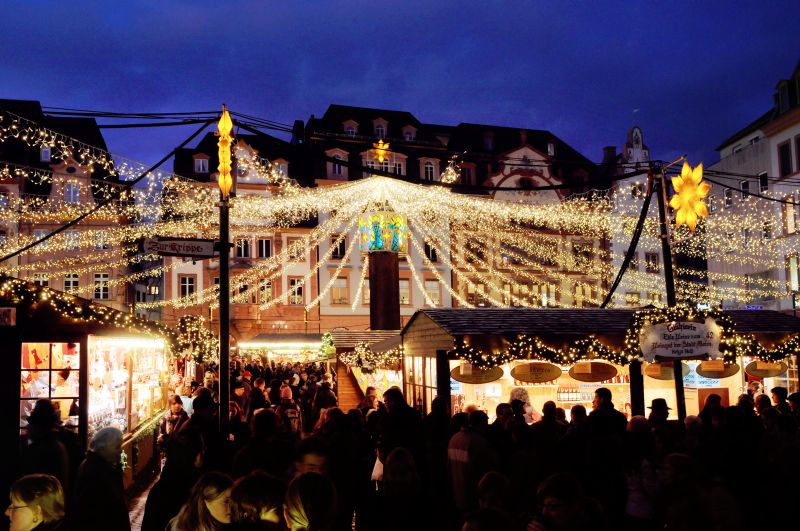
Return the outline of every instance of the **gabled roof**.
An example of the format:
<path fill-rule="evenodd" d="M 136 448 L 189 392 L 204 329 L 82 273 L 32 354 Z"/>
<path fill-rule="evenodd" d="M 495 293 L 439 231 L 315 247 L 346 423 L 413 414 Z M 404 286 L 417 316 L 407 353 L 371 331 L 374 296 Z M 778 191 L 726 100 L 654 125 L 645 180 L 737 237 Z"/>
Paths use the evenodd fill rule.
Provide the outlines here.
<path fill-rule="evenodd" d="M 624 335 L 631 324 L 635 309 L 564 309 L 560 308 L 544 309 L 522 308 L 449 308 L 445 309 L 420 309 L 406 326 L 403 331 L 408 329 L 417 315 L 424 314 L 452 336 L 471 335 L 497 335 L 516 334 L 578 336 L 597 334 Z M 742 333 L 800 333 L 800 319 L 779 312 L 760 310 L 733 310 L 724 312 L 733 319 L 735 331 Z"/>
<path fill-rule="evenodd" d="M 755 120 L 743 128 L 720 143 L 715 149 L 716 151 L 720 151 L 725 147 L 735 142 L 735 141 L 748 135 L 759 129 L 771 121 L 774 114 L 774 108 L 772 108 Z"/>

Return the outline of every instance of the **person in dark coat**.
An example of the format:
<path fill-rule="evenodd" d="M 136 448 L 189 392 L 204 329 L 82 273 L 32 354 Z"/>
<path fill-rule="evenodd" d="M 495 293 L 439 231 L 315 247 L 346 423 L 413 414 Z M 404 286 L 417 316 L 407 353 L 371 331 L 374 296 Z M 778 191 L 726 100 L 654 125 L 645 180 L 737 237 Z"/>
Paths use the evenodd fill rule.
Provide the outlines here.
<path fill-rule="evenodd" d="M 162 418 L 159 423 L 158 432 L 158 443 L 164 448 L 170 435 L 179 431 L 183 424 L 188 421 L 189 416 L 183 408 L 183 401 L 179 395 L 173 395 L 168 400 L 168 412 Z"/>
<path fill-rule="evenodd" d="M 171 519 L 177 515 L 181 508 L 188 500 L 190 491 L 198 478 L 203 462 L 203 437 L 197 429 L 185 429 L 171 436 L 167 444 L 167 456 L 164 468 L 158 481 L 154 484 L 147 497 L 144 514 L 141 526 L 141 531 L 163 531 Z"/>
<path fill-rule="evenodd" d="M 129 514 L 123 484 L 120 462 L 123 434 L 118 428 L 107 427 L 98 431 L 93 437 L 86 457 L 79 468 L 74 488 L 72 514 L 68 516 L 70 528 L 83 531 L 130 531 Z"/>
<path fill-rule="evenodd" d="M 250 425 L 254 413 L 259 409 L 268 408 L 270 404 L 267 400 L 264 392 L 266 385 L 266 381 L 262 378 L 259 377 L 254 380 L 252 389 L 247 400 L 248 405 L 246 413 L 246 423 Z"/>
<path fill-rule="evenodd" d="M 424 462 L 424 452 L 422 446 L 422 422 L 419 412 L 413 408 L 406 402 L 402 392 L 398 387 L 394 386 L 385 391 L 383 397 L 387 413 L 381 418 L 378 428 L 378 448 L 380 461 L 385 463 L 385 459 L 392 450 L 397 447 L 403 447 L 410 451 L 416 462 Z"/>
<path fill-rule="evenodd" d="M 21 475 L 39 473 L 53 476 L 59 480 L 65 491 L 71 480 L 69 455 L 66 447 L 59 439 L 56 431 L 60 422 L 58 414 L 49 399 L 38 399 L 35 404 L 33 410 L 29 416 L 27 430 L 28 444 L 22 451 L 20 466 Z"/>

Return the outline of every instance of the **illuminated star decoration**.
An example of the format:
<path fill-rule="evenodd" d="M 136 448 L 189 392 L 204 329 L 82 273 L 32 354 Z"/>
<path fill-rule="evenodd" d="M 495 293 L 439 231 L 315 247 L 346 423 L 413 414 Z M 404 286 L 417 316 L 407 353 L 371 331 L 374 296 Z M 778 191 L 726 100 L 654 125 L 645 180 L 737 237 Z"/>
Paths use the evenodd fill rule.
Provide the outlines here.
<path fill-rule="evenodd" d="M 374 148 L 373 152 L 376 159 L 381 163 L 388 159 L 389 149 L 389 144 L 384 142 L 381 138 L 378 143 L 373 144 Z"/>
<path fill-rule="evenodd" d="M 232 128 L 232 122 L 229 114 L 225 106 L 223 106 L 223 111 L 218 125 L 219 147 L 219 176 L 218 178 L 220 191 L 223 198 L 228 198 L 233 185 L 231 173 L 231 150 L 232 138 L 231 134 Z"/>
<path fill-rule="evenodd" d="M 703 167 L 701 163 L 693 169 L 688 163 L 684 162 L 680 177 L 673 177 L 672 182 L 676 193 L 670 201 L 670 206 L 676 210 L 676 228 L 685 224 L 693 233 L 699 217 L 708 217 L 709 213 L 703 200 L 711 189 L 711 185 L 702 181 L 703 173 Z"/>
<path fill-rule="evenodd" d="M 441 182 L 447 184 L 451 184 L 455 183 L 458 179 L 459 173 L 457 169 L 455 157 L 453 157 L 449 162 L 447 167 L 441 175 Z"/>

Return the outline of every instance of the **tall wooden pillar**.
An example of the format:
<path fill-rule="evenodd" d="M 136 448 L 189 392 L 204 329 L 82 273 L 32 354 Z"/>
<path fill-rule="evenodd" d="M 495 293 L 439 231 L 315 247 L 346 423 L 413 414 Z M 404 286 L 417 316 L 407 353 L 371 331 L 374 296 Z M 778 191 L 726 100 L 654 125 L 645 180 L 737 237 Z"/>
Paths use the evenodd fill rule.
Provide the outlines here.
<path fill-rule="evenodd" d="M 399 261 L 397 253 L 389 251 L 372 251 L 369 257 L 370 318 L 370 330 L 400 330 L 399 269 Z"/>

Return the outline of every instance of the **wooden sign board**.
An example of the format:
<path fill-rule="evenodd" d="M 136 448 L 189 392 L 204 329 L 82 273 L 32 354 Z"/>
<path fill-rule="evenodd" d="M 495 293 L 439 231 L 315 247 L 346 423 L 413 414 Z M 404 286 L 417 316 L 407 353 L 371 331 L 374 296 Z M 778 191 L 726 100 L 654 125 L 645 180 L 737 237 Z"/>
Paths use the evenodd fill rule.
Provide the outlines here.
<path fill-rule="evenodd" d="M 614 366 L 608 363 L 598 362 L 587 362 L 591 370 L 585 373 L 586 362 L 580 362 L 569 369 L 569 375 L 576 380 L 586 382 L 601 382 L 609 380 L 615 377 L 618 371 Z"/>
<path fill-rule="evenodd" d="M 541 383 L 555 380 L 561 376 L 562 372 L 561 368 L 551 363 L 541 362 L 535 362 L 515 366 L 511 371 L 511 376 L 517 380 L 530 383 Z"/>
<path fill-rule="evenodd" d="M 503 376 L 503 369 L 499 367 L 495 367 L 488 369 L 481 370 L 471 366 L 469 370 L 462 371 L 462 366 L 458 366 L 451 370 L 450 374 L 452 379 L 463 383 L 474 384 L 479 384 L 488 383 L 497 380 Z"/>
<path fill-rule="evenodd" d="M 784 362 L 773 362 L 753 361 L 745 367 L 746 373 L 754 377 L 763 378 L 778 376 L 785 373 L 788 369 L 788 365 Z"/>
<path fill-rule="evenodd" d="M 665 363 L 651 363 L 645 366 L 644 371 L 645 375 L 658 380 L 674 380 L 674 373 L 673 366 L 671 362 Z M 682 369 L 682 374 L 684 377 L 689 374 L 689 367 L 686 363 L 681 363 Z"/>
<path fill-rule="evenodd" d="M 679 321 L 651 324 L 643 327 L 639 336 L 640 347 L 646 361 L 651 362 L 658 360 L 711 358 L 715 359 L 720 357 L 719 344 L 722 330 L 713 318 L 706 318 L 703 322 Z"/>
<path fill-rule="evenodd" d="M 734 363 L 728 364 L 725 363 L 721 360 L 714 360 L 712 361 L 706 361 L 699 364 L 696 369 L 697 374 L 705 378 L 714 379 L 719 379 L 735 375 L 739 372 L 739 365 Z"/>

